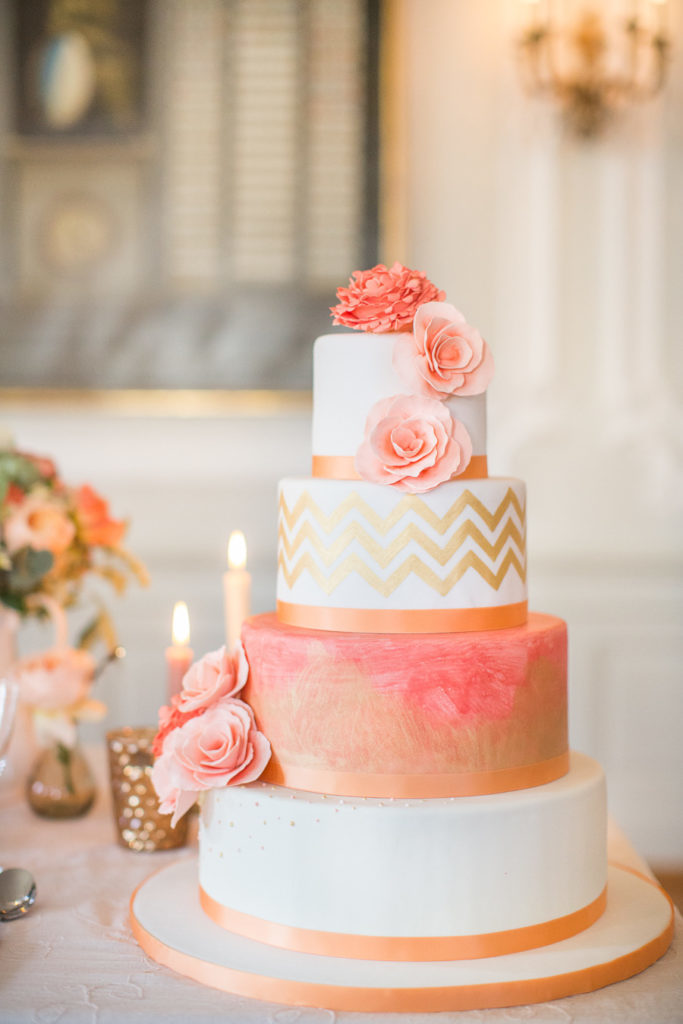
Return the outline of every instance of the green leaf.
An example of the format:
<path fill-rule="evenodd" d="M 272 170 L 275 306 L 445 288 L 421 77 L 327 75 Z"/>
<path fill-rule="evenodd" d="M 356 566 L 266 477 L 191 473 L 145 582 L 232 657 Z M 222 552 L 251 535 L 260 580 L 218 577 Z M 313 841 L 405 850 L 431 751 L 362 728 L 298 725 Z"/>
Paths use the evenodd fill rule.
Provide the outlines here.
<path fill-rule="evenodd" d="M 9 593 L 2 593 L 0 596 L 0 602 L 6 606 L 14 610 L 23 615 L 27 612 L 27 607 L 24 599 L 21 595 Z"/>
<path fill-rule="evenodd" d="M 0 479 L 5 480 L 5 492 L 10 481 L 16 483 L 22 490 L 27 491 L 40 482 L 43 478 L 37 466 L 27 458 L 12 451 L 2 451 L 0 455 Z"/>
<path fill-rule="evenodd" d="M 44 550 L 35 550 L 29 547 L 21 548 L 16 554 L 13 566 L 7 574 L 7 587 L 13 593 L 26 594 L 33 590 L 40 581 L 52 567 L 54 563 L 54 558 L 51 552 Z"/>

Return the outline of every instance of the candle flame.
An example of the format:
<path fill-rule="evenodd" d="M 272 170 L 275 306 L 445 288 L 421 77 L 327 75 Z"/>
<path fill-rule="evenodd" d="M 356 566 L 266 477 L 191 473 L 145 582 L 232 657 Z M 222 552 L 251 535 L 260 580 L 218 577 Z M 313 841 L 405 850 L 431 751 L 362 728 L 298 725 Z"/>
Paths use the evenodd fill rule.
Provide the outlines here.
<path fill-rule="evenodd" d="M 236 530 L 231 533 L 228 544 L 227 555 L 229 568 L 234 569 L 243 569 L 246 565 L 247 552 L 245 536 L 241 531 Z"/>
<path fill-rule="evenodd" d="M 174 605 L 172 623 L 172 634 L 173 644 L 179 646 L 184 646 L 188 644 L 190 639 L 190 629 L 189 616 L 187 604 L 183 601 L 179 601 Z"/>

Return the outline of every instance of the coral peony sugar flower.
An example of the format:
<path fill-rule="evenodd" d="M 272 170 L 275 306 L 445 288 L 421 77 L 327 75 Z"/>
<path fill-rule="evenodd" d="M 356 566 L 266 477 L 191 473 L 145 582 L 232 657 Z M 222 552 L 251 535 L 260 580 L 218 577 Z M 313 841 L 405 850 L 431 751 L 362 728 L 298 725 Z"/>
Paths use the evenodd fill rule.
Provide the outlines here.
<path fill-rule="evenodd" d="M 430 301 L 443 301 L 445 294 L 429 281 L 424 272 L 412 270 L 397 262 L 389 269 L 383 263 L 365 271 L 354 271 L 347 287 L 340 287 L 337 291 L 338 304 L 330 309 L 333 316 L 333 323 L 372 333 L 382 333 L 408 330 L 419 306 Z"/>

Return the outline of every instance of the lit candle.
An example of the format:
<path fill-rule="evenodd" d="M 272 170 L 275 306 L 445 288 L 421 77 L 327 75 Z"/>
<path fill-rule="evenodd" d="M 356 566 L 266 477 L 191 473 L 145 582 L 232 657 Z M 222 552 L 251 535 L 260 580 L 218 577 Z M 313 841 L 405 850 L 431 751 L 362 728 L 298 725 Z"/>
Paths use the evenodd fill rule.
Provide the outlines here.
<path fill-rule="evenodd" d="M 228 569 L 223 576 L 225 622 L 226 642 L 229 650 L 233 650 L 240 638 L 242 622 L 250 615 L 251 576 L 246 570 L 246 543 L 244 535 L 241 531 L 233 531 L 230 536 L 227 549 Z"/>
<path fill-rule="evenodd" d="M 193 651 L 189 646 L 190 634 L 190 629 L 188 609 L 185 602 L 176 602 L 173 610 L 172 627 L 172 645 L 166 649 L 167 674 L 167 692 L 169 702 L 173 695 L 179 693 L 182 688 L 182 679 L 192 663 Z"/>

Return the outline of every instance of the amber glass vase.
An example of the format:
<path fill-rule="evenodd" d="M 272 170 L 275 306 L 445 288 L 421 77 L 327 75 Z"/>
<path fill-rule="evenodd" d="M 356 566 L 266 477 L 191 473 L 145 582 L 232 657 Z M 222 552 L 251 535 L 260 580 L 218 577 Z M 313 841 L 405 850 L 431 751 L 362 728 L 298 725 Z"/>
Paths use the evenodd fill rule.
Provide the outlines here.
<path fill-rule="evenodd" d="M 46 818 L 70 818 L 82 816 L 88 812 L 95 800 L 96 786 L 90 766 L 78 743 L 72 749 L 58 742 L 42 749 L 33 765 L 26 784 L 26 793 L 29 804 L 35 813 Z"/>

